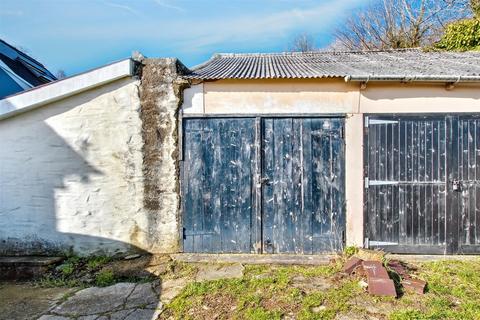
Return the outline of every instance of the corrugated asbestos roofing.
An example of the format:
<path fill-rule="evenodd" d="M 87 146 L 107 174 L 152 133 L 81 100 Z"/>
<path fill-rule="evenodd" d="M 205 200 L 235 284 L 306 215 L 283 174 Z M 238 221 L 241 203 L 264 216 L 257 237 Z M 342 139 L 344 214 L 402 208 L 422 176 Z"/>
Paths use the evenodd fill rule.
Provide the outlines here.
<path fill-rule="evenodd" d="M 322 51 L 302 53 L 234 54 L 217 54 L 203 64 L 193 68 L 185 77 L 192 79 L 207 80 L 232 79 L 293 79 L 355 77 L 369 77 L 379 79 L 402 78 L 449 77 L 453 78 L 460 77 L 480 78 L 480 52 L 426 52 L 416 49 L 408 50 L 373 51 L 351 52 L 326 52 Z"/>

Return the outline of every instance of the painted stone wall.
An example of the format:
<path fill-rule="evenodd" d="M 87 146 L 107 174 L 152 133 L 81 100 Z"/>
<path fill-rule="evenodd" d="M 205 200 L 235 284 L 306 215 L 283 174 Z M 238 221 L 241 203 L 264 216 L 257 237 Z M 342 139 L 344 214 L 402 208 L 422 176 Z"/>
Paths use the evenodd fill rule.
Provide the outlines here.
<path fill-rule="evenodd" d="M 144 60 L 143 79 L 125 78 L 51 104 L 0 121 L 0 254 L 48 254 L 72 251 L 78 254 L 109 253 L 133 251 L 164 252 L 176 252 L 179 247 L 179 208 L 177 154 L 177 112 L 180 101 L 181 81 L 177 81 L 177 61 L 173 59 Z"/>

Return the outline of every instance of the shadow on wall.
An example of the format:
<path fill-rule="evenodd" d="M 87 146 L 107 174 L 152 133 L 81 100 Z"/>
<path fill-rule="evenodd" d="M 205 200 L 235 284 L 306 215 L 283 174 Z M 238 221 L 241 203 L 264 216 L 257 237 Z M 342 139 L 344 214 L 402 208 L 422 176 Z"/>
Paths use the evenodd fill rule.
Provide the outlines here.
<path fill-rule="evenodd" d="M 120 238 L 115 228 L 126 221 L 112 223 L 108 219 L 115 215 L 113 200 L 107 197 L 116 190 L 103 191 L 112 187 L 116 177 L 97 168 L 86 160 L 90 152 L 101 154 L 102 167 L 115 156 L 106 150 L 98 150 L 104 147 L 97 142 L 93 146 L 89 139 L 93 129 L 90 122 L 95 122 L 95 109 L 86 117 L 82 105 L 111 91 L 111 87 L 105 86 L 98 90 L 78 95 L 72 99 L 34 110 L 0 121 L 0 255 L 41 255 L 64 254 L 70 252 L 91 254 L 116 253 L 142 250 L 128 243 L 116 240 Z M 129 168 L 119 168 L 119 175 L 127 175 Z M 120 128 L 108 128 L 114 136 Z M 100 134 L 107 130 L 103 127 Z M 63 137 L 68 136 L 69 143 Z M 58 133 L 58 126 L 62 132 Z"/>

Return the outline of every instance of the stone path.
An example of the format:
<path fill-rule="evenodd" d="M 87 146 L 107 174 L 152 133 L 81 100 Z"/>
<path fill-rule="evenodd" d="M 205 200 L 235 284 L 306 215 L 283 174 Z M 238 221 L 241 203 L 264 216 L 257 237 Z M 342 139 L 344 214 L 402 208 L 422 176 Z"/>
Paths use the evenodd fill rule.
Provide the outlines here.
<path fill-rule="evenodd" d="M 69 288 L 40 288 L 31 284 L 27 283 L 0 282 L 0 320 L 35 319 L 56 305 L 64 296 L 75 292 L 75 289 Z M 28 311 L 28 316 L 25 315 Z"/>
<path fill-rule="evenodd" d="M 243 268 L 242 264 L 222 265 L 209 264 L 200 266 L 198 272 L 194 278 L 188 278 L 168 279 L 163 281 L 159 280 L 148 283 L 120 283 L 107 287 L 92 287 L 75 292 L 72 296 L 52 308 L 38 319 L 39 320 L 150 320 L 157 319 L 163 309 L 163 305 L 168 303 L 178 295 L 190 281 L 206 281 L 211 280 L 243 277 Z"/>
<path fill-rule="evenodd" d="M 133 319 L 144 320 L 149 320 L 156 319 L 162 310 L 162 304 L 160 301 L 160 285 L 158 281 L 151 283 L 119 283 L 105 288 L 93 287 L 81 290 L 65 301 L 52 309 L 45 315 L 39 318 L 39 320 L 65 320 L 69 319 L 88 320 L 128 320 Z"/>

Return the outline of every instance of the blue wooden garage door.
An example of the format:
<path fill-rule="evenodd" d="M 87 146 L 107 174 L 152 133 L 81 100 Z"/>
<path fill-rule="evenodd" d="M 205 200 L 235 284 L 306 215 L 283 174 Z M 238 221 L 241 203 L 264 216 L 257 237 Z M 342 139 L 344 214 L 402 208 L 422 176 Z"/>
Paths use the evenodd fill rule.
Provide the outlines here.
<path fill-rule="evenodd" d="M 344 162 L 343 119 L 331 118 L 258 118 L 184 118 L 182 182 L 183 235 L 185 252 L 196 252 L 219 253 L 226 252 L 249 253 L 295 253 L 312 254 L 342 250 L 345 225 L 344 200 Z"/>

